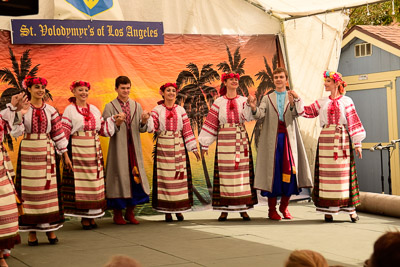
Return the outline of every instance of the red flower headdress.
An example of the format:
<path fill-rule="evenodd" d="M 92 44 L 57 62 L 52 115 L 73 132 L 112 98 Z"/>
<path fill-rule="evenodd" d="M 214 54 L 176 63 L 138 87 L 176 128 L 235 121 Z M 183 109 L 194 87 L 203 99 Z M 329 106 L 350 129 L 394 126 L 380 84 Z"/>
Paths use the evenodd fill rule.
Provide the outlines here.
<path fill-rule="evenodd" d="M 340 94 L 344 95 L 345 93 L 345 89 L 344 89 L 347 85 L 347 83 L 346 82 L 342 80 L 342 76 L 340 73 L 331 71 L 324 71 L 323 76 L 325 81 L 327 79 L 325 78 L 330 78 L 334 80 L 334 81 L 339 83 L 339 85 L 338 89 Z"/>
<path fill-rule="evenodd" d="M 74 80 L 70 86 L 71 93 L 76 87 L 82 86 L 84 86 L 87 87 L 90 91 L 90 83 L 82 80 L 76 80 L 75 82 Z M 76 103 L 76 99 L 75 97 L 71 97 L 67 100 L 71 103 Z"/>
<path fill-rule="evenodd" d="M 162 94 L 165 90 L 167 88 L 171 86 L 175 88 L 176 89 L 176 93 L 180 92 L 179 91 L 178 87 L 176 83 L 166 83 L 160 87 L 160 91 L 159 92 L 161 96 Z M 159 105 L 164 103 L 164 100 L 161 100 L 156 103 Z"/>
<path fill-rule="evenodd" d="M 47 85 L 47 80 L 44 78 L 38 77 L 26 76 L 22 83 L 22 87 L 26 90 L 30 87 L 35 84 L 42 84 L 45 88 Z"/>
<path fill-rule="evenodd" d="M 222 83 L 228 79 L 233 78 L 237 78 L 238 80 L 240 79 L 240 75 L 237 73 L 224 73 L 221 75 L 221 79 Z"/>
<path fill-rule="evenodd" d="M 177 83 L 166 83 L 160 87 L 160 94 L 165 91 L 165 89 L 171 86 L 175 88 L 176 90 L 176 92 L 178 92 L 178 88 L 176 84 Z"/>
<path fill-rule="evenodd" d="M 226 95 L 227 91 L 225 84 L 223 84 L 227 79 L 234 78 L 238 78 L 236 79 L 240 80 L 240 75 L 237 73 L 222 73 L 221 78 L 222 84 L 219 91 L 220 96 Z"/>
<path fill-rule="evenodd" d="M 74 89 L 79 86 L 84 86 L 88 88 L 90 91 L 90 83 L 82 80 L 76 80 L 75 82 L 74 80 L 70 86 L 71 93 L 73 90 Z"/>

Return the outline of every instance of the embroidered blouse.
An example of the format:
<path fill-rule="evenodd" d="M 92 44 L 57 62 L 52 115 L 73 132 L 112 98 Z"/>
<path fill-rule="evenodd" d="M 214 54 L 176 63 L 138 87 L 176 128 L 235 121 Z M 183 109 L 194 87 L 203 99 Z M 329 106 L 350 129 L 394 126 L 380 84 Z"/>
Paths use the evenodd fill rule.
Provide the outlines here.
<path fill-rule="evenodd" d="M 308 118 L 314 118 L 319 116 L 321 127 L 325 125 L 334 124 L 338 124 L 347 125 L 351 139 L 355 146 L 356 147 L 361 147 L 361 142 L 366 138 L 366 132 L 363 126 L 357 113 L 353 102 L 351 98 L 346 96 L 340 96 L 334 100 L 329 97 L 324 97 L 316 101 L 309 106 L 304 106 L 302 99 L 296 99 L 295 102 L 296 109 L 299 115 Z"/>
<path fill-rule="evenodd" d="M 186 149 L 189 151 L 197 151 L 197 143 L 191 127 L 189 119 L 185 110 L 182 106 L 175 105 L 171 108 L 167 107 L 163 104 L 157 106 L 152 110 L 151 115 L 147 123 L 148 132 L 167 131 L 171 131 L 175 132 L 178 131 L 182 131 L 182 135 L 185 143 Z"/>
<path fill-rule="evenodd" d="M 70 104 L 64 111 L 62 119 L 62 125 L 67 139 L 76 132 L 81 131 L 96 131 L 100 136 L 110 137 L 114 135 L 115 131 L 115 121 L 112 116 L 104 120 L 99 110 L 94 105 L 88 104 L 88 108 L 79 107 L 74 104 Z"/>
<path fill-rule="evenodd" d="M 202 146 L 203 150 L 208 150 L 208 147 L 216 140 L 219 126 L 228 123 L 232 123 L 234 124 L 243 123 L 246 121 L 250 121 L 254 119 L 252 115 L 251 108 L 247 103 L 247 97 L 239 96 L 239 95 L 234 98 L 230 99 L 225 96 L 220 97 L 215 100 L 203 124 L 203 126 L 199 136 L 199 141 Z"/>
<path fill-rule="evenodd" d="M 128 130 L 131 126 L 131 124 L 129 123 L 131 119 L 131 113 L 129 100 L 125 102 L 124 102 L 118 98 L 117 99 L 121 107 L 123 113 L 127 114 L 126 115 L 125 122 L 126 120 L 126 125 L 128 128 Z"/>
<path fill-rule="evenodd" d="M 25 133 L 45 133 L 50 134 L 50 138 L 54 141 L 57 152 L 61 154 L 67 151 L 68 140 L 66 138 L 63 130 L 61 121 L 61 117 L 58 112 L 55 108 L 45 103 L 41 107 L 37 108 L 31 105 L 27 112 L 23 117 L 23 123 L 25 127 Z M 22 132 L 17 134 L 22 135 Z"/>

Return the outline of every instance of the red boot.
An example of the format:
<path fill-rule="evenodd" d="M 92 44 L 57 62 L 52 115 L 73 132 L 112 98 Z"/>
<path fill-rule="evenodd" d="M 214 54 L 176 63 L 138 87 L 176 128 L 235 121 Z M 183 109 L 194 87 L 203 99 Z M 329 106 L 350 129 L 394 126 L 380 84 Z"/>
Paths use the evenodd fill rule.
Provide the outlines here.
<path fill-rule="evenodd" d="M 114 213 L 113 220 L 115 224 L 120 225 L 125 225 L 126 223 L 127 222 L 123 219 L 122 214 L 122 210 L 118 209 L 114 209 L 113 212 Z"/>
<path fill-rule="evenodd" d="M 284 196 L 281 197 L 280 205 L 279 209 L 282 214 L 283 214 L 284 219 L 293 219 L 293 218 L 290 213 L 289 214 L 288 208 L 290 197 Z"/>
<path fill-rule="evenodd" d="M 125 215 L 125 220 L 129 221 L 132 224 L 136 224 L 136 225 L 140 223 L 139 221 L 135 219 L 134 210 L 135 206 L 130 206 L 128 207 L 127 207 Z"/>
<path fill-rule="evenodd" d="M 268 200 L 268 204 L 269 208 L 268 217 L 272 220 L 281 220 L 281 216 L 278 214 L 276 209 L 277 199 L 276 197 L 269 197 Z"/>

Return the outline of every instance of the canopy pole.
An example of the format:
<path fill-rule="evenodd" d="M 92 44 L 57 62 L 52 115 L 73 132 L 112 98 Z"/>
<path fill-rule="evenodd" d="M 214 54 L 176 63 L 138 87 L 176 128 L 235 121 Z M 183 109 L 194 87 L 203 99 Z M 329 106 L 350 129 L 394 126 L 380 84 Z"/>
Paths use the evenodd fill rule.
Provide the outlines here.
<path fill-rule="evenodd" d="M 290 89 L 293 89 L 292 75 L 291 74 L 290 63 L 288 59 L 289 57 L 288 58 L 287 42 L 285 34 L 284 20 L 280 20 L 281 30 L 281 34 L 283 42 L 283 50 L 285 61 L 286 69 L 288 73 L 289 77 L 289 83 Z"/>

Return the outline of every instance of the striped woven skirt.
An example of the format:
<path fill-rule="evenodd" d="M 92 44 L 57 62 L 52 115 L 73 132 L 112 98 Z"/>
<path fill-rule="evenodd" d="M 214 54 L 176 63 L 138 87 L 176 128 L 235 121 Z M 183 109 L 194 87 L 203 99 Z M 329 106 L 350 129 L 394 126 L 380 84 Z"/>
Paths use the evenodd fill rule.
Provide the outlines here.
<path fill-rule="evenodd" d="M 55 153 L 53 143 L 48 134 L 33 134 L 25 134 L 24 138 L 21 143 L 19 152 L 16 181 L 16 188 L 23 201 L 24 213 L 19 219 L 20 231 L 42 231 L 44 232 L 57 230 L 62 226 L 64 219 L 62 212 L 62 205 L 58 186 L 60 183 L 57 173 L 57 165 L 55 157 Z"/>
<path fill-rule="evenodd" d="M 166 213 L 184 212 L 191 210 L 193 203 L 192 180 L 189 158 L 186 151 L 181 133 L 180 131 L 175 132 L 171 131 L 164 131 L 158 134 L 155 150 L 153 170 L 153 184 L 152 205 L 155 210 Z"/>
<path fill-rule="evenodd" d="M 4 149 L 0 143 L 0 251 L 4 249 L 12 249 L 15 245 L 20 243 L 20 237 L 18 233 L 18 211 L 16 201 L 16 192 L 13 183 L 11 174 L 13 173 L 13 169 L 9 167 L 10 160 Z"/>
<path fill-rule="evenodd" d="M 316 211 L 328 214 L 335 214 L 342 212 L 351 214 L 355 212 L 355 207 L 360 204 L 358 183 L 354 160 L 354 155 L 349 135 L 346 128 L 342 125 L 325 125 L 322 130 L 319 139 L 316 159 L 313 195 L 313 200 L 316 206 Z"/>
<path fill-rule="evenodd" d="M 220 126 L 217 138 L 217 146 L 215 156 L 214 172 L 213 191 L 212 205 L 214 210 L 225 211 L 234 211 L 241 212 L 253 207 L 257 202 L 257 196 L 254 187 L 254 174 L 252 154 L 247 133 L 243 124 L 225 124 Z"/>
<path fill-rule="evenodd" d="M 94 131 L 81 131 L 73 134 L 70 139 L 68 152 L 73 165 L 73 171 L 64 168 L 63 172 L 62 187 L 62 193 L 65 211 L 65 215 L 72 216 L 90 218 L 97 218 L 103 216 L 106 205 L 105 195 L 103 158 L 98 134 Z"/>

